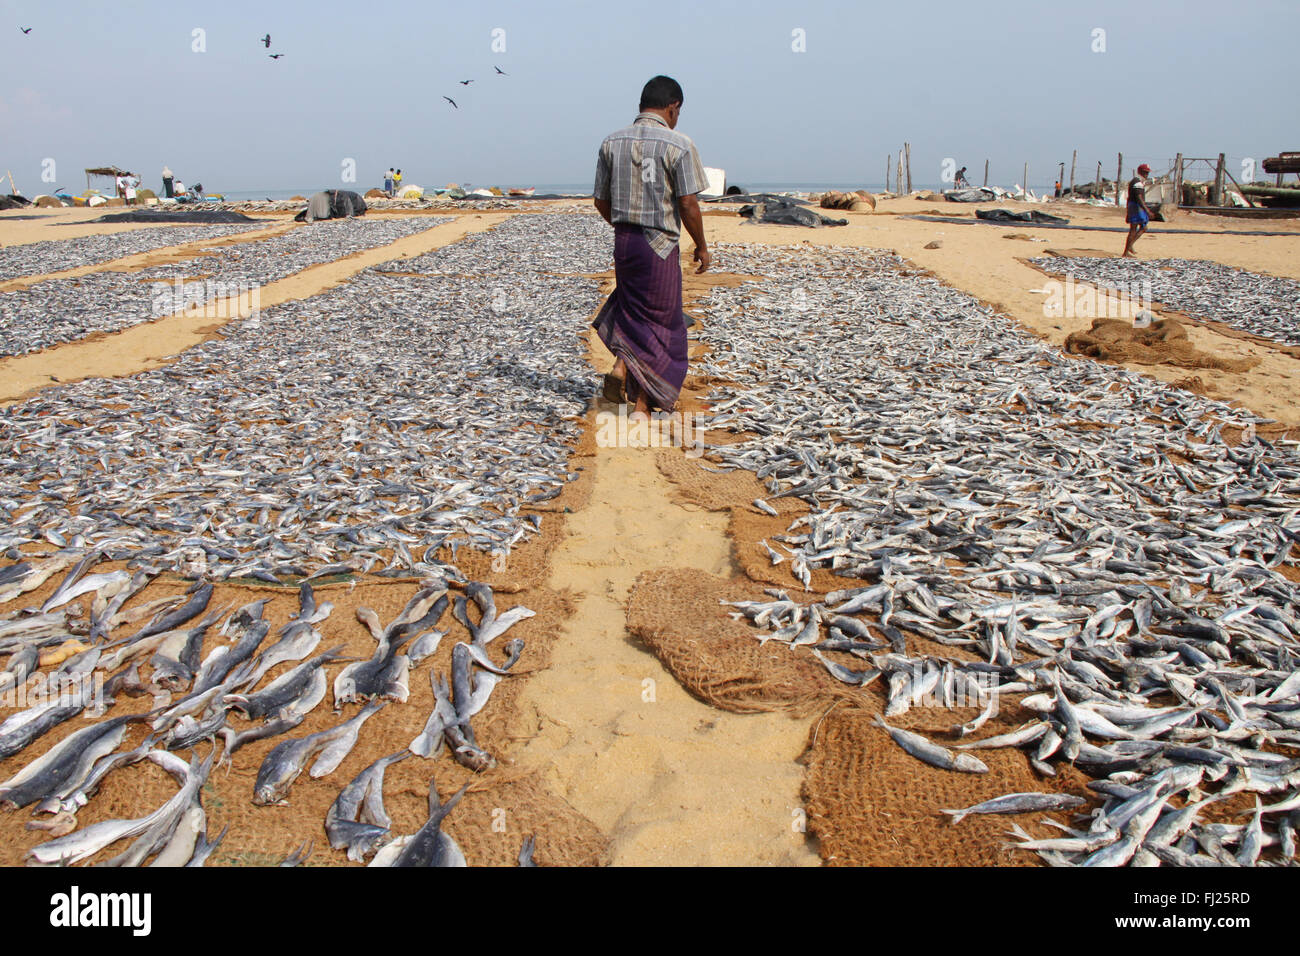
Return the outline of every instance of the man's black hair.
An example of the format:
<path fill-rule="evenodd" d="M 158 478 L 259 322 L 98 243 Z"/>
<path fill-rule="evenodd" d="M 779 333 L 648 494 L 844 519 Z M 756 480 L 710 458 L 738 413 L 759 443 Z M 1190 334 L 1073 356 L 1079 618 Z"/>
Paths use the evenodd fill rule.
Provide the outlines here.
<path fill-rule="evenodd" d="M 647 82 L 641 93 L 639 108 L 642 111 L 653 109 L 663 109 L 675 103 L 684 103 L 684 97 L 681 86 L 670 77 L 659 75 Z"/>

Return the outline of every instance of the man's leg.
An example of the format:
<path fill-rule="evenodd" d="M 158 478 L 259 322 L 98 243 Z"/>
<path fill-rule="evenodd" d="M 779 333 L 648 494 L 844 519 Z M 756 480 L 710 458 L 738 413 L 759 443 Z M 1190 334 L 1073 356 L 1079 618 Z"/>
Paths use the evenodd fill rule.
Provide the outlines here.
<path fill-rule="evenodd" d="M 1137 236 L 1138 224 L 1131 223 L 1123 254 L 1123 257 L 1132 257 L 1132 248 Z"/>

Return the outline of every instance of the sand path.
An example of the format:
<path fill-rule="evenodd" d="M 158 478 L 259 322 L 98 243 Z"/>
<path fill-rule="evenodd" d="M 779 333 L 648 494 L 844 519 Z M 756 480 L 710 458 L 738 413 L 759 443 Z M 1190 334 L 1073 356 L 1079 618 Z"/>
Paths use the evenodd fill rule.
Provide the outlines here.
<path fill-rule="evenodd" d="M 241 304 L 237 298 L 214 300 L 192 314 L 179 313 L 112 333 L 100 334 L 19 357 L 0 360 L 0 405 L 20 400 L 56 383 L 63 384 L 91 377 L 119 377 L 168 364 L 183 351 L 218 335 L 218 328 L 238 313 Z M 468 234 L 492 228 L 511 214 L 458 215 L 454 220 L 390 243 L 307 269 L 259 288 L 257 306 L 263 308 L 313 296 L 342 284 L 367 267 L 396 258 L 417 256 L 458 240 Z M 166 250 L 157 250 L 147 255 L 158 256 Z"/>
<path fill-rule="evenodd" d="M 537 734 L 517 757 L 520 765 L 545 767 L 549 786 L 608 835 L 614 865 L 819 865 L 820 859 L 794 824 L 800 815 L 802 767 L 795 762 L 804 749 L 810 722 L 778 714 L 734 715 L 695 700 L 626 630 L 626 601 L 639 573 L 661 567 L 688 567 L 726 576 L 733 573 L 725 515 L 675 502 L 671 484 L 656 470 L 650 449 L 598 448 L 594 462 L 595 486 L 588 506 L 568 518 L 566 539 L 552 556 L 550 587 L 576 593 L 576 612 L 565 623 L 548 669 L 531 676 L 520 702 L 525 719 Z M 594 365 L 602 372 L 612 367 L 612 358 L 593 336 Z"/>

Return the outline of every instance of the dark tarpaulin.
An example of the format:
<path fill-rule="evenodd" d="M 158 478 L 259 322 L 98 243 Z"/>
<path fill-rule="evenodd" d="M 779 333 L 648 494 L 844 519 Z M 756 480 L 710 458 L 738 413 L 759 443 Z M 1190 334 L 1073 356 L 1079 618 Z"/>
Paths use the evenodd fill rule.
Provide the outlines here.
<path fill-rule="evenodd" d="M 100 217 L 95 221 L 99 223 L 115 223 L 198 224 L 253 223 L 260 221 L 240 213 L 220 210 L 166 212 L 151 210 L 137 210 L 133 211 L 109 214 Z"/>
<path fill-rule="evenodd" d="M 0 196 L 0 210 L 5 210 L 19 208 L 24 208 L 31 205 L 31 201 L 20 195 L 14 194 L 8 194 L 10 195 Z"/>
<path fill-rule="evenodd" d="M 990 209 L 988 210 L 977 210 L 975 214 L 977 218 L 994 222 L 1012 222 L 1058 224 L 1068 224 L 1069 219 L 1052 215 L 1037 210 L 1021 211 L 1017 212 L 1004 209 Z"/>
<path fill-rule="evenodd" d="M 306 221 L 310 210 L 314 219 L 327 218 L 319 214 L 327 202 L 330 219 L 345 218 L 364 215 L 367 210 L 367 206 L 363 198 L 355 192 L 340 190 L 329 190 L 313 195 L 308 202 L 308 206 L 295 217 L 296 221 Z"/>
<path fill-rule="evenodd" d="M 943 196 L 947 201 L 969 203 L 997 200 L 997 194 L 992 190 L 985 187 L 973 187 L 969 188 L 944 191 Z"/>
<path fill-rule="evenodd" d="M 847 219 L 834 219 L 820 214 L 809 208 L 783 201 L 762 203 L 743 207 L 739 212 L 742 217 L 751 218 L 755 221 L 768 224 L 794 225 L 811 227 L 848 225 Z"/>

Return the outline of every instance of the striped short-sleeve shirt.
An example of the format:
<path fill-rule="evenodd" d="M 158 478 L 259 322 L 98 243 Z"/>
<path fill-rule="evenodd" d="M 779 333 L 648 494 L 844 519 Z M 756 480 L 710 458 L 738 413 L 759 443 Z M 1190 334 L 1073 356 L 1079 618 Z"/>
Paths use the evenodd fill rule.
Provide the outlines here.
<path fill-rule="evenodd" d="M 680 239 L 679 198 L 700 192 L 707 187 L 707 177 L 697 151 L 690 138 L 673 130 L 656 114 L 642 111 L 631 126 L 619 130 L 607 137 L 600 147 L 593 196 L 611 203 L 613 224 L 641 225 L 649 243 L 660 258 L 665 258 Z"/>

